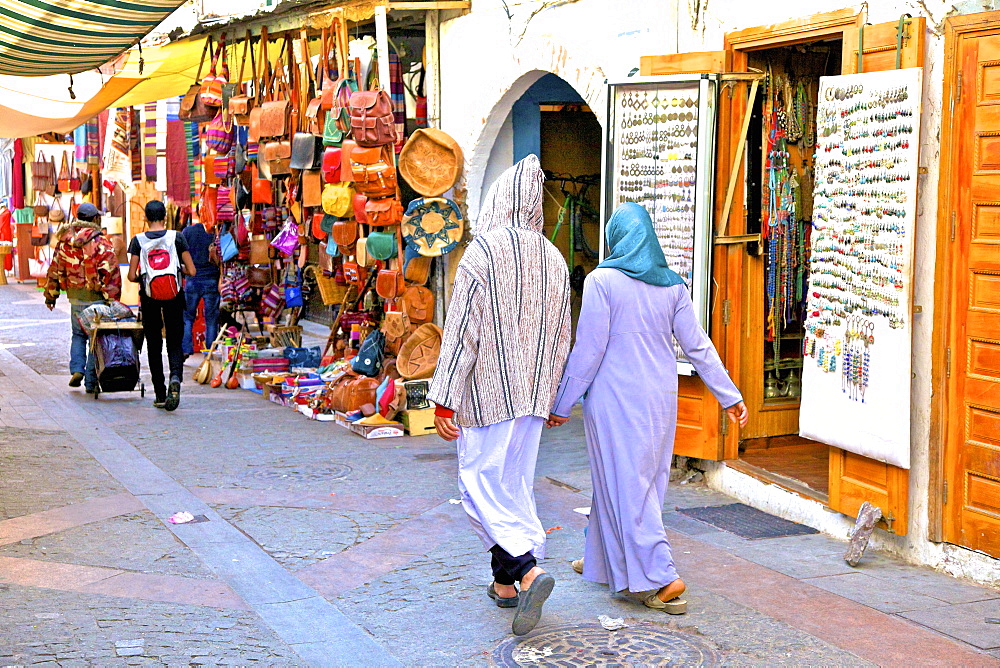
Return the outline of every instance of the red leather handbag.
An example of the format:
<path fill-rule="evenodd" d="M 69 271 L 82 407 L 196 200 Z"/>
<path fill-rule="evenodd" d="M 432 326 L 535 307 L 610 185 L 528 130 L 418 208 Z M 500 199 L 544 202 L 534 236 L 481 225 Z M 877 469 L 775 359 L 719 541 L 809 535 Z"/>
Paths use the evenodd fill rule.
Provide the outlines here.
<path fill-rule="evenodd" d="M 322 163 L 322 170 L 325 183 L 336 183 L 341 181 L 340 177 L 341 173 L 342 158 L 341 154 L 343 150 L 339 147 L 326 147 L 323 154 Z"/>
<path fill-rule="evenodd" d="M 353 199 L 353 208 L 356 220 L 360 223 L 365 224 L 369 223 L 366 207 L 368 199 L 364 194 L 356 193 Z"/>

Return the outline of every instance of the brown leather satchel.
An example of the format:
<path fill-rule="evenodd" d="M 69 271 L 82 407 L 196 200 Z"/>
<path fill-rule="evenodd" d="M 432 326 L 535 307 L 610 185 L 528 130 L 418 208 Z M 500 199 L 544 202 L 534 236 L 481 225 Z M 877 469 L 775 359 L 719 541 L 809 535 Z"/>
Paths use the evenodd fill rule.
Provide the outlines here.
<path fill-rule="evenodd" d="M 373 199 L 395 196 L 397 188 L 396 171 L 392 163 L 392 158 L 386 155 L 386 151 L 382 147 L 372 148 L 359 148 L 352 149 L 351 157 L 352 163 L 352 172 L 356 190 Z"/>
<path fill-rule="evenodd" d="M 432 321 L 434 314 L 434 296 L 431 290 L 422 286 L 411 286 L 406 288 L 401 299 L 401 308 L 407 315 L 410 321 L 415 324 L 422 324 Z"/>
<path fill-rule="evenodd" d="M 374 227 L 382 227 L 397 226 L 402 222 L 403 210 L 401 204 L 393 197 L 374 200 L 369 199 L 365 206 L 365 210 L 368 224 Z"/>
<path fill-rule="evenodd" d="M 260 121 L 260 137 L 280 137 L 289 134 L 289 117 L 291 109 L 290 94 L 283 72 L 284 65 L 279 57 L 275 69 L 276 73 L 272 85 L 272 99 L 264 103 Z"/>
<path fill-rule="evenodd" d="M 267 265 L 270 261 L 270 248 L 268 238 L 264 235 L 254 235 L 250 237 L 249 248 L 249 256 L 248 260 L 251 265 Z"/>
<path fill-rule="evenodd" d="M 250 111 L 255 107 L 255 97 L 247 94 L 244 89 L 239 94 L 230 96 L 228 103 L 228 111 L 236 124 L 242 126 L 249 126 Z M 243 77 L 248 49 L 252 65 L 251 78 L 256 88 L 257 71 L 256 60 L 254 54 L 252 33 L 249 29 L 246 34 L 243 57 L 240 68 L 239 76 L 236 82 L 237 90 L 243 86 Z"/>
<path fill-rule="evenodd" d="M 266 143 L 264 146 L 264 158 L 268 164 L 272 176 L 278 176 L 287 175 L 291 173 L 290 161 L 292 153 L 291 141 L 284 140 Z"/>
<path fill-rule="evenodd" d="M 332 231 L 332 236 L 335 243 L 342 247 L 351 246 L 358 240 L 358 224 L 356 220 L 339 220 L 333 224 Z"/>
<path fill-rule="evenodd" d="M 335 381 L 328 392 L 328 404 L 334 410 L 342 412 L 349 412 L 360 410 L 363 405 L 375 403 L 377 389 L 380 383 L 380 379 L 361 376 L 346 375 Z"/>
<path fill-rule="evenodd" d="M 405 280 L 401 271 L 397 269 L 381 269 L 376 278 L 376 293 L 385 300 L 394 300 L 402 296 L 406 288 Z"/>
<path fill-rule="evenodd" d="M 194 84 L 191 85 L 181 101 L 178 116 L 179 120 L 202 123 L 212 120 L 218 112 L 218 107 L 205 104 L 201 96 L 201 74 L 206 57 L 213 44 L 211 36 L 206 39 Z"/>
<path fill-rule="evenodd" d="M 352 136 L 359 146 L 364 146 L 368 147 L 390 145 L 397 142 L 394 113 L 391 99 L 385 90 L 359 91 L 352 94 L 349 108 Z"/>

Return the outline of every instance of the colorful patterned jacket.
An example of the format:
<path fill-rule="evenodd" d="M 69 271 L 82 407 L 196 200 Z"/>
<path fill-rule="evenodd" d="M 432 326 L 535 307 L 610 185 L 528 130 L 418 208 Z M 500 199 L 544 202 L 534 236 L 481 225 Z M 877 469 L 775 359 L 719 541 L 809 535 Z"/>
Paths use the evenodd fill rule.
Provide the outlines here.
<path fill-rule="evenodd" d="M 47 283 L 44 293 L 46 302 L 55 302 L 61 291 L 86 290 L 103 294 L 104 299 L 119 299 L 122 288 L 121 275 L 113 245 L 110 239 L 102 235 L 84 247 L 75 246 L 72 239 L 82 229 L 93 226 L 78 222 L 67 226 L 59 231 L 58 240 L 47 276 Z"/>

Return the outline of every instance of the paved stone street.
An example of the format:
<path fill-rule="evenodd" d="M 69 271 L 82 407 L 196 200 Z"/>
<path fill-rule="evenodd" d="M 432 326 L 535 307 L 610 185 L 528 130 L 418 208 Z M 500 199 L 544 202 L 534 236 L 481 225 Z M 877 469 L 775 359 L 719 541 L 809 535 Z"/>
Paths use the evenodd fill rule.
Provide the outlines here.
<path fill-rule="evenodd" d="M 511 611 L 497 609 L 483 592 L 490 579 L 489 562 L 457 504 L 454 447 L 433 436 L 366 441 L 333 424 L 314 422 L 248 392 L 185 384 L 179 411 L 158 411 L 136 393 L 105 394 L 98 400 L 68 387 L 69 309 L 64 300 L 50 314 L 36 289 L 0 285 L 0 665 L 373 665 L 561 665 L 610 664 L 729 665 L 1000 665 L 1000 626 L 984 620 L 1000 617 L 1000 593 L 870 552 L 857 569 L 843 563 L 844 543 L 819 534 L 748 540 L 681 514 L 681 509 L 734 503 L 697 483 L 672 485 L 664 512 L 679 569 L 688 585 L 689 614 L 672 618 L 576 576 L 567 562 L 581 555 L 586 519 L 572 509 L 590 505 L 587 460 L 580 419 L 544 435 L 535 486 L 539 511 L 549 535 L 547 567 L 558 581 L 538 629 L 521 640 L 510 635 Z M 165 519 L 183 509 L 209 520 L 175 527 Z M 627 629 L 606 631 L 597 616 L 624 618 Z"/>

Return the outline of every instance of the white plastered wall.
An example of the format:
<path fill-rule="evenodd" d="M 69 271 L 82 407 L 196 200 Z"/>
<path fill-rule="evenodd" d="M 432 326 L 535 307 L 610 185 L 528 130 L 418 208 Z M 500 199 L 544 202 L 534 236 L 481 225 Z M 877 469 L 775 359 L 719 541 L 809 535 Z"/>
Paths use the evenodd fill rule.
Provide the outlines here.
<path fill-rule="evenodd" d="M 441 20 L 442 129 L 453 135 L 464 147 L 468 213 L 474 228 L 487 171 L 494 172 L 501 166 L 489 160 L 495 141 L 515 100 L 543 74 L 551 72 L 566 80 L 585 99 L 603 123 L 606 110 L 606 78 L 623 79 L 645 54 L 722 50 L 725 33 L 851 7 L 838 0 L 805 0 L 795 3 L 749 3 L 742 0 L 574 0 L 523 2 L 476 0 L 470 13 Z M 936 221 L 944 46 L 942 26 L 947 15 L 992 9 L 992 0 L 955 5 L 939 0 L 886 0 L 869 4 L 869 23 L 896 22 L 903 13 L 927 17 L 922 127 L 920 188 L 915 271 L 915 302 L 923 311 L 914 315 L 909 530 L 907 537 L 877 532 L 873 544 L 908 559 L 993 584 L 1000 584 L 997 560 L 953 546 L 928 541 L 928 517 L 931 348 L 934 312 L 933 291 L 936 250 Z M 718 464 L 709 464 L 709 483 L 747 503 L 845 538 L 853 522 L 838 513 Z"/>

